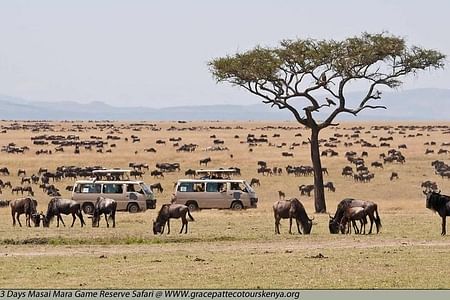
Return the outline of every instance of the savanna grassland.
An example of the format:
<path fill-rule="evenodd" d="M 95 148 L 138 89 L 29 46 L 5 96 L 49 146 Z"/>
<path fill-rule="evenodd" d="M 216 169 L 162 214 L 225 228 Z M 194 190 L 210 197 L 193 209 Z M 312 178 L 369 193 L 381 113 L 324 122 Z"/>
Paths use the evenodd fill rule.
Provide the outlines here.
<path fill-rule="evenodd" d="M 19 185 L 18 168 L 26 169 L 28 177 L 43 166 L 53 171 L 59 166 L 95 166 L 128 168 L 130 162 L 149 164 L 151 172 L 157 162 L 180 162 L 181 172 L 166 173 L 164 179 L 154 179 L 147 170 L 143 180 L 148 183 L 160 182 L 166 190 L 157 195 L 157 209 L 136 214 L 118 213 L 116 228 L 107 228 L 102 221 L 100 228 L 80 227 L 78 221 L 72 229 L 68 226 L 57 228 L 54 221 L 49 228 L 13 227 L 9 208 L 0 208 L 0 288 L 287 288 L 450 288 L 448 273 L 450 266 L 450 237 L 441 235 L 441 219 L 426 208 L 421 183 L 426 180 L 435 181 L 443 193 L 450 194 L 450 181 L 435 174 L 431 162 L 437 159 L 449 162 L 449 154 L 437 154 L 442 144 L 450 142 L 449 123 L 345 123 L 322 132 L 321 139 L 328 140 L 336 134 L 343 134 L 335 150 L 340 154 L 336 157 L 322 157 L 322 164 L 329 170 L 324 181 L 333 181 L 336 193 L 326 191 L 327 211 L 334 214 L 338 202 L 347 196 L 377 202 L 383 226 L 379 234 L 363 235 L 330 235 L 328 228 L 328 214 L 314 214 L 313 197 L 300 196 L 298 185 L 314 183 L 312 177 L 287 175 L 285 171 L 281 176 L 263 176 L 257 173 L 257 162 L 262 159 L 271 167 L 310 165 L 309 145 L 302 145 L 289 149 L 290 144 L 308 141 L 309 131 L 292 122 L 157 122 L 42 122 L 46 129 L 34 122 L 4 122 L 0 137 L 0 147 L 13 143 L 20 147 L 28 146 L 29 150 L 22 154 L 0 153 L 0 167 L 7 167 L 12 175 L 0 177 L 4 181 L 11 181 L 13 187 Z M 199 169 L 199 160 L 207 157 L 213 159 L 207 168 L 240 167 L 243 179 L 260 178 L 261 186 L 255 188 L 259 198 L 258 208 L 241 211 L 205 210 L 194 212 L 195 221 L 189 223 L 189 234 L 177 234 L 181 224 L 177 219 L 171 222 L 171 235 L 153 235 L 151 225 L 161 205 L 170 201 L 174 182 L 184 177 L 185 169 Z M 311 235 L 288 234 L 288 220 L 282 220 L 281 235 L 275 235 L 272 205 L 278 198 L 278 190 L 284 191 L 287 197 L 298 197 L 314 221 Z M 65 136 L 73 134 L 86 141 L 99 136 L 106 142 L 107 135 L 118 135 L 120 140 L 109 140 L 102 153 L 81 149 L 81 154 L 74 154 L 74 147 L 65 147 L 63 152 L 55 152 L 55 145 L 34 145 L 31 137 L 44 134 Z M 343 155 L 348 151 L 356 151 L 359 157 L 363 151 L 367 151 L 366 164 L 376 177 L 369 183 L 358 183 L 341 175 L 343 167 L 350 164 Z M 369 167 L 372 161 L 381 161 L 378 155 L 405 143 L 408 149 L 400 149 L 406 158 L 406 163 L 385 164 L 383 169 Z M 199 145 L 193 153 L 176 152 L 170 137 L 182 137 L 179 145 L 193 143 Z M 37 185 L 33 185 L 39 211 L 45 211 L 49 198 Z M 246 141 L 247 134 L 266 135 L 271 145 L 264 143 L 250 148 Z M 391 137 L 390 147 L 367 148 L 356 142 L 361 139 L 380 146 L 380 137 Z M 64 179 L 55 183 L 64 197 L 71 198 L 65 187 L 73 184 L 73 180 Z M 213 145 L 213 139 L 220 139 L 229 150 L 209 152 L 204 150 Z M 16 198 L 8 188 L 3 188 L 0 198 L 10 200 Z M 52 154 L 35 155 L 39 149 L 52 150 Z M 398 172 L 399 179 L 390 181 L 391 172 Z M 359 138 L 347 138 L 356 131 L 359 126 Z M 294 157 L 282 157 L 281 152 L 293 152 Z M 139 136 L 140 142 L 132 143 L 131 135 Z M 435 150 L 432 154 L 424 155 L 426 148 Z M 157 153 L 143 152 L 153 146 Z M 64 221 L 69 225 L 72 217 L 66 216 Z M 166 141 L 165 145 L 155 143 L 159 139 Z M 413 128 L 398 127 L 399 125 L 418 126 Z M 349 147 L 344 147 L 345 142 L 354 144 Z M 433 141 L 436 145 L 424 145 Z"/>

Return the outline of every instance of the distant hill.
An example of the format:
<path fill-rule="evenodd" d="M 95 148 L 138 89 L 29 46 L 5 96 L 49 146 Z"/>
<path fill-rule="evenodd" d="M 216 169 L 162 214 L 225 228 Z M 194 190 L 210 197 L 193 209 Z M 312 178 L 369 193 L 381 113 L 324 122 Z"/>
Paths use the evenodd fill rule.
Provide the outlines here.
<path fill-rule="evenodd" d="M 0 95 L 0 119 L 7 120 L 131 120 L 270 120 L 294 120 L 293 116 L 287 111 L 274 108 L 262 103 L 249 105 L 222 105 L 182 106 L 156 109 L 149 107 L 118 107 L 109 105 L 102 102 L 93 102 L 86 104 L 65 101 L 57 102 L 35 102 L 13 97 Z M 450 89 L 416 89 L 412 90 L 383 92 L 382 99 L 375 103 L 387 106 L 388 110 L 366 110 L 356 118 L 351 115 L 343 115 L 337 120 L 444 120 L 450 120 Z M 353 102 L 362 97 L 362 93 L 355 92 L 348 95 L 349 100 Z"/>

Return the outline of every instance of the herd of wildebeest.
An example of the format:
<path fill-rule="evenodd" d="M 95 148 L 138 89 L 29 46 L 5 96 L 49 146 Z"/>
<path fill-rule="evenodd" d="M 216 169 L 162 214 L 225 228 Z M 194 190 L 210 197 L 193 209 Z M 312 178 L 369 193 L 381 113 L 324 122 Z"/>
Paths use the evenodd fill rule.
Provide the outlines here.
<path fill-rule="evenodd" d="M 140 151 L 157 154 L 160 145 L 165 147 L 171 143 L 177 153 L 190 153 L 204 151 L 205 157 L 198 161 L 199 168 L 207 165 L 214 160 L 207 153 L 218 151 L 228 151 L 231 162 L 234 156 L 226 142 L 215 134 L 209 134 L 212 144 L 203 148 L 195 143 L 186 143 L 182 137 L 176 136 L 176 132 L 189 131 L 212 132 L 217 129 L 243 132 L 243 126 L 190 126 L 186 121 L 179 121 L 164 130 L 156 124 L 146 123 L 91 122 L 80 123 L 72 122 L 60 123 L 59 122 L 5 122 L 1 127 L 1 135 L 14 130 L 31 132 L 31 146 L 21 146 L 11 142 L 1 148 L 1 161 L 15 160 L 20 155 L 34 151 L 37 160 L 43 155 L 55 155 L 70 152 L 81 157 L 85 152 L 114 153 L 119 141 L 134 144 L 141 143 L 140 132 L 147 131 L 155 132 L 156 137 L 161 130 L 172 132 L 174 136 L 167 139 L 158 138 L 154 142 L 156 146 L 133 151 L 135 155 Z M 105 168 L 99 165 L 93 166 L 68 166 L 64 165 L 52 170 L 44 166 L 32 173 L 23 168 L 12 170 L 5 166 L 0 166 L 0 191 L 4 196 L 9 188 L 11 195 L 24 195 L 16 200 L 0 200 L 0 207 L 10 207 L 13 225 L 21 224 L 19 216 L 25 213 L 27 227 L 32 225 L 48 227 L 52 219 L 56 217 L 57 226 L 64 222 L 60 214 L 73 215 L 72 227 L 78 217 L 82 227 L 85 223 L 80 204 L 73 200 L 61 198 L 61 181 L 92 177 L 92 171 Z M 342 128 L 329 138 L 320 140 L 321 156 L 334 157 L 342 155 L 335 150 L 338 145 L 350 149 L 343 154 L 349 163 L 342 168 L 341 176 L 358 183 L 370 183 L 375 176 L 375 170 L 383 168 L 389 164 L 404 164 L 408 161 L 402 149 L 408 149 L 407 144 L 394 144 L 394 135 L 410 138 L 427 135 L 432 132 L 450 136 L 450 126 L 445 125 L 413 126 L 386 126 L 379 126 Z M 369 235 L 373 230 L 374 224 L 377 234 L 382 226 L 378 210 L 378 206 L 375 202 L 347 198 L 339 203 L 333 216 L 330 215 L 329 226 L 330 233 L 350 233 L 352 228 L 355 233 L 366 234 L 366 225 L 370 222 Z M 236 134 L 232 137 L 242 144 L 247 144 L 249 153 L 262 146 L 271 147 L 275 156 L 277 152 L 287 159 L 294 161 L 294 149 L 298 147 L 308 147 L 309 141 L 286 143 L 276 143 L 282 130 L 305 130 L 301 127 L 275 126 L 255 128 L 265 131 L 273 130 L 277 132 L 271 137 L 266 134 L 257 135 L 250 132 L 244 136 Z M 297 198 L 286 200 L 284 191 L 278 190 L 279 200 L 273 204 L 275 223 L 275 233 L 280 234 L 279 225 L 281 219 L 290 219 L 289 230 L 290 234 L 293 218 L 296 222 L 298 233 L 310 234 L 313 224 L 313 219 L 309 218 L 303 205 Z M 314 170 L 308 165 L 269 166 L 266 161 L 258 160 L 256 164 L 256 173 L 249 183 L 253 187 L 261 185 L 259 176 L 289 176 L 304 177 L 313 176 Z M 446 216 L 450 215 L 450 197 L 442 194 L 436 182 L 431 179 L 422 182 L 420 187 L 425 195 L 427 208 L 437 212 L 442 219 L 442 235 L 446 235 Z M 153 233 L 163 233 L 165 225 L 170 230 L 169 219 L 181 217 L 183 226 L 180 232 L 187 231 L 187 215 L 194 220 L 188 208 L 181 204 L 162 204 L 157 217 L 153 224 Z M 183 171 L 180 162 L 157 162 L 152 170 L 149 163 L 130 162 L 131 176 L 135 178 L 143 178 L 147 171 L 154 179 L 162 179 L 166 173 Z M 429 160 L 436 176 L 450 180 L 450 166 L 444 161 L 449 152 L 450 143 L 427 141 L 424 145 L 424 155 L 434 154 L 441 155 L 442 159 Z M 92 226 L 99 226 L 100 216 L 104 213 L 107 226 L 112 219 L 112 227 L 115 227 L 115 204 L 113 199 L 98 197 L 92 217 Z M 38 187 L 50 197 L 46 213 L 38 212 L 37 207 L 38 203 L 33 194 Z M 368 151 L 361 151 L 360 155 L 355 151 L 350 151 L 357 145 L 363 148 L 383 149 L 376 160 L 368 163 Z M 315 187 L 303 184 L 298 187 L 300 196 L 310 197 Z M 94 130 L 107 136 L 92 135 L 88 138 L 81 138 L 77 132 L 85 133 Z M 332 181 L 328 181 L 323 185 L 331 192 L 335 192 L 336 188 Z M 181 173 L 188 177 L 196 176 L 195 169 L 190 168 Z M 17 174 L 20 184 L 13 186 L 8 178 Z M 151 185 L 152 190 L 161 193 L 164 189 L 160 183 Z M 235 171 L 235 176 L 239 176 L 242 170 L 239 166 L 227 167 Z M 399 176 L 398 172 L 392 172 L 389 177 L 390 181 L 397 180 Z M 372 136 L 369 141 L 360 137 L 362 133 Z M 123 130 L 132 130 L 132 135 L 123 134 Z M 73 187 L 68 184 L 65 189 L 71 192 Z M 296 133 L 295 137 L 300 139 L 303 133 Z M 322 168 L 323 173 L 328 174 L 328 168 Z"/>

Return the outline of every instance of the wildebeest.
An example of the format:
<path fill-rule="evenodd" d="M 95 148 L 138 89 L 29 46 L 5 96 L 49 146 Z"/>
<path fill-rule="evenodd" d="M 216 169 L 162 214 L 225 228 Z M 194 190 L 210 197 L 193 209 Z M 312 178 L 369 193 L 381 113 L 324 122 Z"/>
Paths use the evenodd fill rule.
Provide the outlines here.
<path fill-rule="evenodd" d="M 65 226 L 64 222 L 60 214 L 66 214 L 64 215 L 72 214 L 73 220 L 71 226 L 72 228 L 77 216 L 80 220 L 81 228 L 85 224 L 81 210 L 81 207 L 79 203 L 73 200 L 69 199 L 64 199 L 55 197 L 50 199 L 47 211 L 44 218 L 43 223 L 44 227 L 48 227 L 51 220 L 55 215 L 57 218 L 57 227 L 59 227 L 59 220 Z"/>
<path fill-rule="evenodd" d="M 210 157 L 206 157 L 208 158 L 201 159 L 199 162 L 200 165 L 204 164 L 206 167 L 210 161 L 211 163 L 211 159 Z"/>
<path fill-rule="evenodd" d="M 9 200 L 0 200 L 0 207 L 5 207 L 9 206 L 11 201 Z"/>
<path fill-rule="evenodd" d="M 329 227 L 330 233 L 335 234 L 339 232 L 339 228 L 346 209 L 349 207 L 361 207 L 365 209 L 365 214 L 369 217 L 371 224 L 369 232 L 370 235 L 372 232 L 374 222 L 378 233 L 381 227 L 381 220 L 379 216 L 376 203 L 370 201 L 358 200 L 350 198 L 346 198 L 339 203 L 337 207 L 335 215 L 333 217 L 330 215 Z"/>
<path fill-rule="evenodd" d="M 299 190 L 302 196 L 303 195 L 307 195 L 309 198 L 311 195 L 311 193 L 314 189 L 314 185 L 301 185 L 299 186 Z"/>
<path fill-rule="evenodd" d="M 392 181 L 394 179 L 398 179 L 399 177 L 397 172 L 392 172 L 390 177 L 390 181 Z"/>
<path fill-rule="evenodd" d="M 158 192 L 162 193 L 164 190 L 161 184 L 159 183 L 154 183 L 156 184 L 152 184 L 151 183 L 150 188 L 153 193 L 153 190 L 158 190 Z"/>
<path fill-rule="evenodd" d="M 168 230 L 167 234 L 171 233 L 170 232 L 170 219 L 173 218 L 177 219 L 181 217 L 182 225 L 179 233 L 181 234 L 184 228 L 186 235 L 188 228 L 188 221 L 186 217 L 187 214 L 192 222 L 194 219 L 190 213 L 189 209 L 186 205 L 180 204 L 176 204 L 163 204 L 158 214 L 156 221 L 153 222 L 153 234 L 163 233 L 166 224 L 167 224 Z"/>
<path fill-rule="evenodd" d="M 257 178 L 252 178 L 250 184 L 251 187 L 253 187 L 257 185 L 258 186 L 260 186 L 260 180 Z"/>
<path fill-rule="evenodd" d="M 278 193 L 280 201 L 282 198 L 284 201 L 285 197 L 285 193 L 283 191 L 279 190 Z"/>
<path fill-rule="evenodd" d="M 108 229 L 109 227 L 109 223 L 108 219 L 111 218 L 113 223 L 112 227 L 114 228 L 115 226 L 115 217 L 117 205 L 116 201 L 113 199 L 101 197 L 98 197 L 96 203 L 94 204 L 94 208 L 92 220 L 92 227 L 99 227 L 99 223 L 101 215 L 103 214 L 105 215 L 105 219 Z"/>
<path fill-rule="evenodd" d="M 1 168 L 0 169 L 0 174 L 5 175 L 10 175 L 10 173 L 7 167 L 3 167 Z"/>
<path fill-rule="evenodd" d="M 442 219 L 442 228 L 441 235 L 446 235 L 446 216 L 450 216 L 450 196 L 440 194 L 440 192 L 429 191 L 427 192 L 423 191 L 423 192 L 426 196 L 426 208 L 427 208 L 435 212 L 437 212 Z"/>
<path fill-rule="evenodd" d="M 194 176 L 195 178 L 196 172 L 196 171 L 192 169 L 189 169 L 185 171 L 185 176 L 191 176 L 189 177 Z"/>
<path fill-rule="evenodd" d="M 352 223 L 355 230 L 355 233 L 360 233 L 365 234 L 365 226 L 367 222 L 366 215 L 367 217 L 367 211 L 362 207 L 350 207 L 350 206 L 346 208 L 345 207 L 343 216 L 339 225 L 342 234 L 343 233 L 347 233 L 347 234 L 351 233 L 351 228 L 350 223 Z M 362 227 L 359 231 L 355 223 L 355 221 L 360 221 Z"/>
<path fill-rule="evenodd" d="M 328 182 L 324 184 L 324 188 L 327 188 L 329 191 L 334 192 L 337 190 L 335 188 L 333 182 Z"/>
<path fill-rule="evenodd" d="M 156 178 L 160 177 L 164 178 L 164 173 L 162 171 L 156 170 L 154 170 L 150 172 L 150 175 Z"/>
<path fill-rule="evenodd" d="M 31 220 L 35 221 L 33 217 L 37 214 L 37 201 L 34 199 L 30 197 L 24 197 L 26 198 L 22 198 L 16 199 L 11 202 L 10 201 L 11 213 L 13 222 L 13 226 L 15 226 L 17 221 L 20 227 L 22 227 L 21 223 L 19 218 L 21 214 L 25 214 L 26 218 L 26 226 L 31 227 L 30 219 Z"/>
<path fill-rule="evenodd" d="M 274 203 L 273 208 L 274 215 L 275 221 L 275 234 L 280 234 L 279 226 L 280 224 L 280 220 L 289 218 L 290 222 L 289 229 L 289 233 L 292 233 L 291 229 L 292 225 L 292 219 L 295 218 L 297 225 L 298 233 L 301 234 L 300 225 L 301 225 L 304 234 L 310 234 L 312 227 L 312 220 L 314 219 L 309 219 L 304 207 L 300 201 L 296 198 L 293 198 L 289 200 L 280 200 Z"/>

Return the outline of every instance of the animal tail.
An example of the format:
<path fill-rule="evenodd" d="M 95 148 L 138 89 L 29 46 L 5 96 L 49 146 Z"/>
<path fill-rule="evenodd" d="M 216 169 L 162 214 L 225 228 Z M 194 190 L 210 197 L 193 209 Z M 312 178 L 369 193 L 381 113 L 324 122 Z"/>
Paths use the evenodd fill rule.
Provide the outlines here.
<path fill-rule="evenodd" d="M 195 221 L 191 214 L 190 213 L 189 208 L 187 211 L 188 217 L 189 217 L 191 221 Z"/>
<path fill-rule="evenodd" d="M 375 210 L 375 222 L 377 229 L 377 233 L 378 233 L 382 226 L 380 216 L 379 216 L 377 208 Z"/>

